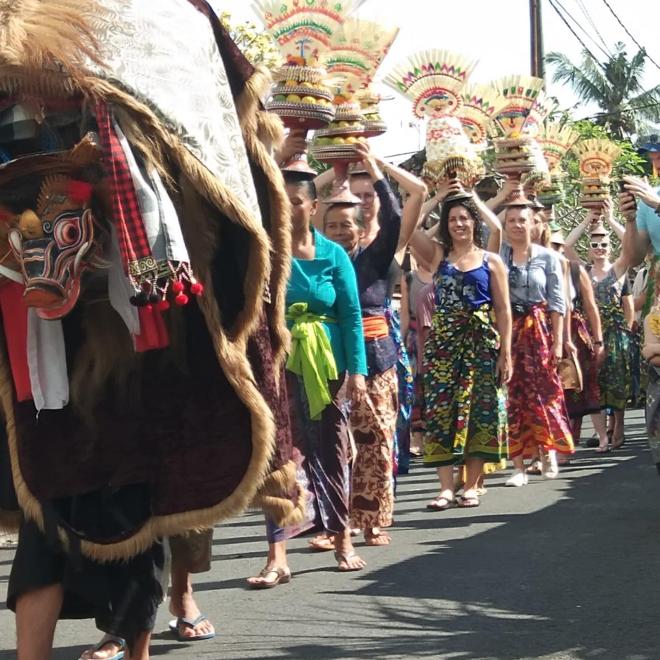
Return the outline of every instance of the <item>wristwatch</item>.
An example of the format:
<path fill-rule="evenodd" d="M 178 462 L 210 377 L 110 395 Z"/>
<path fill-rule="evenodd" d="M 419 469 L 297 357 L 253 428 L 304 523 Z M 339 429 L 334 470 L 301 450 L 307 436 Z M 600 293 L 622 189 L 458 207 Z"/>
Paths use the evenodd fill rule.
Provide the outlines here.
<path fill-rule="evenodd" d="M 601 340 L 599 341 L 595 341 L 592 343 L 596 346 L 601 346 L 603 345 L 603 341 Z"/>

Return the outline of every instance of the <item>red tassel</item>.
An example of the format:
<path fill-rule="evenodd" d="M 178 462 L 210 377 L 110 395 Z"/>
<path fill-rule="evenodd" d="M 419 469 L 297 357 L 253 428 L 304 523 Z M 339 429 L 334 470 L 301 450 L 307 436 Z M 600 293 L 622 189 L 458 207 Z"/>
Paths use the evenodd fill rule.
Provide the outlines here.
<path fill-rule="evenodd" d="M 164 299 L 157 304 L 157 309 L 162 312 L 170 309 L 170 304 L 168 300 Z"/>
<path fill-rule="evenodd" d="M 183 292 L 184 290 L 184 286 L 182 282 L 178 280 L 175 280 L 171 285 L 171 289 L 175 294 L 179 294 Z"/>
<path fill-rule="evenodd" d="M 188 304 L 189 301 L 189 297 L 183 293 L 179 293 L 175 298 L 175 303 L 180 306 L 184 306 Z"/>
<path fill-rule="evenodd" d="M 201 296 L 202 295 L 204 291 L 204 287 L 202 283 L 195 281 L 190 287 L 190 291 L 193 295 L 197 296 Z"/>
<path fill-rule="evenodd" d="M 92 195 L 93 185 L 87 182 L 78 180 L 71 180 L 67 186 L 67 196 L 73 201 L 79 203 L 85 203 L 89 201 Z"/>

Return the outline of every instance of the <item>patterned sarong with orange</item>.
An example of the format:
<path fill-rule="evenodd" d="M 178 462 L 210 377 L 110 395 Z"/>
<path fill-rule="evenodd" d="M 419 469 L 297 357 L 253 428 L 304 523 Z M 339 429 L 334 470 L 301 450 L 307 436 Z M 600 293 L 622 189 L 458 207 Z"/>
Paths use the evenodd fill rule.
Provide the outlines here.
<path fill-rule="evenodd" d="M 562 387 L 552 355 L 552 335 L 546 305 L 534 305 L 524 316 L 514 317 L 512 339 L 513 376 L 509 384 L 509 453 L 512 458 L 522 454 L 530 455 L 535 444 L 547 450 L 554 449 L 562 453 L 573 454 L 574 448 Z"/>

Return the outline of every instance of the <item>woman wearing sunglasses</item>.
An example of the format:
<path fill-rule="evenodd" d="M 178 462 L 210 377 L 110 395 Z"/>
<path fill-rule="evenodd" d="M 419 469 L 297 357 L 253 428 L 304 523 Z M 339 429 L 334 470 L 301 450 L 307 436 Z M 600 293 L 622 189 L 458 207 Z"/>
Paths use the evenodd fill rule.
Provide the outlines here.
<path fill-rule="evenodd" d="M 483 249 L 481 240 L 485 223 L 490 227 L 489 249 L 497 251 L 501 240 L 501 224 L 475 193 L 465 193 L 457 182 L 453 182 L 442 190 L 443 201 L 437 241 L 420 229 L 412 236 L 411 247 L 432 267 L 435 299 L 433 318 L 424 346 L 424 409 L 426 424 L 424 455 L 424 465 L 437 467 L 440 480 L 440 493 L 426 507 L 440 512 L 456 505 L 453 466 L 466 464 L 466 477 L 460 507 L 475 507 L 479 505 L 478 484 L 485 463 L 495 463 L 506 456 L 506 411 L 503 387 L 511 378 L 511 317 L 505 268 L 499 256 Z"/>
<path fill-rule="evenodd" d="M 614 426 L 611 435 L 611 446 L 614 450 L 624 444 L 624 414 L 626 405 L 631 393 L 632 378 L 631 359 L 632 342 L 631 329 L 634 319 L 634 306 L 628 285 L 627 271 L 631 263 L 625 251 L 612 263 L 610 259 L 611 246 L 608 231 L 600 220 L 602 214 L 619 238 L 623 238 L 624 228 L 613 219 L 612 203 L 608 200 L 601 211 L 590 212 L 582 223 L 571 232 L 566 241 L 566 250 L 569 257 L 578 258 L 573 247 L 587 228 L 590 227 L 589 258 L 591 264 L 587 266 L 601 317 L 605 355 L 599 371 L 600 405 L 602 412 L 592 415 L 592 420 L 599 439 L 599 445 L 596 451 L 602 454 L 610 450 L 605 411 L 613 410 Z"/>
<path fill-rule="evenodd" d="M 504 214 L 504 226 L 508 243 L 503 245 L 500 253 L 509 271 L 508 279 L 513 320 L 512 341 L 513 376 L 509 385 L 509 450 L 515 469 L 506 485 L 518 487 L 528 484 L 523 459 L 539 453 L 542 459 L 544 477 L 553 478 L 558 475 L 557 452 L 568 454 L 573 453 L 573 442 L 561 383 L 557 370 L 557 363 L 563 352 L 563 325 L 566 306 L 561 261 L 553 251 L 532 243 L 533 211 L 523 198 L 509 203 Z"/>

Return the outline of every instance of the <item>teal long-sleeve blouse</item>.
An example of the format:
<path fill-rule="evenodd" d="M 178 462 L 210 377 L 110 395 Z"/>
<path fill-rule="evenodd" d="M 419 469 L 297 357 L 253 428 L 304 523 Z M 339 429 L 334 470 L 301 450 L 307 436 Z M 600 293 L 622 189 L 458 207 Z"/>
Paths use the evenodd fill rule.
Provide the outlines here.
<path fill-rule="evenodd" d="M 315 244 L 315 259 L 307 260 L 294 258 L 286 296 L 287 307 L 295 303 L 306 302 L 310 313 L 327 316 L 335 321 L 322 324 L 329 338 L 339 373 L 360 374 L 367 375 L 367 367 L 360 305 L 354 268 L 345 250 L 313 229 Z"/>

